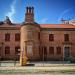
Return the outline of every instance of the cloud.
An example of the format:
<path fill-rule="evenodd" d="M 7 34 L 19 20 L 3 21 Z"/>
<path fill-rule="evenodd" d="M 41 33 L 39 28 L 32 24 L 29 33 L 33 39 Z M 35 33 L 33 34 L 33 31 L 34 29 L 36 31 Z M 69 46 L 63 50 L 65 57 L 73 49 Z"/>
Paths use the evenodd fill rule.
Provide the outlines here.
<path fill-rule="evenodd" d="M 14 16 L 14 15 L 16 12 L 15 8 L 16 0 L 13 0 L 13 1 L 10 7 L 10 11 L 8 12 L 7 12 L 6 16 L 8 16 L 12 22 L 14 22 L 14 18 L 13 20 Z"/>
<path fill-rule="evenodd" d="M 59 22 L 61 18 L 63 18 L 64 15 L 70 11 L 71 11 L 72 8 L 70 8 L 65 10 L 59 15 L 58 22 Z"/>
<path fill-rule="evenodd" d="M 48 20 L 48 18 L 43 18 L 41 21 L 41 23 L 46 23 Z"/>

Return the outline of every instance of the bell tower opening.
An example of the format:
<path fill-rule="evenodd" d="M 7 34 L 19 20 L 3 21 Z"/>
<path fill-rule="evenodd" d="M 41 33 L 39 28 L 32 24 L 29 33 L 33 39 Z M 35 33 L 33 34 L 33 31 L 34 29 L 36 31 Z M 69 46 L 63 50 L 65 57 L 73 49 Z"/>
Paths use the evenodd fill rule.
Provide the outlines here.
<path fill-rule="evenodd" d="M 34 7 L 26 7 L 26 8 L 25 21 L 27 23 L 34 23 Z"/>

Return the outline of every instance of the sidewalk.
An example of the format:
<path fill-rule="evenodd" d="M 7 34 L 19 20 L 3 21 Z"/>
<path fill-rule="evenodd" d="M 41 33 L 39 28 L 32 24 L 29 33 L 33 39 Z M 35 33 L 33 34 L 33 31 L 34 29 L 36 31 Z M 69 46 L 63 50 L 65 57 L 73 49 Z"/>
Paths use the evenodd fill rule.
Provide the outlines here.
<path fill-rule="evenodd" d="M 75 72 L 75 64 L 74 64 L 67 62 L 57 62 L 52 61 L 48 62 L 29 62 L 26 64 L 35 64 L 32 66 L 27 66 L 29 65 L 25 66 L 20 66 L 20 63 L 18 62 L 14 64 L 13 62 L 7 62 L 9 63 L 5 62 L 1 63 L 0 70 L 0 72 L 26 72 L 24 73 L 30 72 L 28 73 L 35 72 L 33 73 L 37 72 L 35 73 L 44 72 L 65 72 L 63 71 L 70 72 Z"/>
<path fill-rule="evenodd" d="M 30 73 L 34 73 L 37 72 L 35 73 L 44 72 L 75 72 L 75 64 L 63 64 L 65 65 L 61 64 L 48 64 L 50 66 L 45 66 L 46 64 L 45 64 L 41 66 L 17 66 L 13 67 L 15 66 L 10 67 L 12 66 L 6 67 L 0 67 L 0 72 L 19 72 Z"/>

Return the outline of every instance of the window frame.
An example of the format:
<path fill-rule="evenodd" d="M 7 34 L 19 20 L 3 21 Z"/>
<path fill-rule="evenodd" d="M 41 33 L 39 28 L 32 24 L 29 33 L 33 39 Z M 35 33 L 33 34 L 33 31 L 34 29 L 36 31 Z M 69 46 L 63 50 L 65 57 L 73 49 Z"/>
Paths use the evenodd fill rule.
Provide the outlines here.
<path fill-rule="evenodd" d="M 5 55 L 9 55 L 10 53 L 10 46 L 5 46 Z M 6 48 L 7 48 L 7 49 L 6 50 Z"/>
<path fill-rule="evenodd" d="M 6 43 L 8 41 L 10 41 L 10 33 L 5 33 L 5 39 Z"/>
<path fill-rule="evenodd" d="M 20 33 L 15 33 L 15 41 L 20 41 Z"/>
<path fill-rule="evenodd" d="M 54 47 L 53 46 L 49 46 L 49 51 L 49 54 L 54 55 L 54 48 Z M 53 48 L 53 49 L 50 49 L 51 48 Z"/>
<path fill-rule="evenodd" d="M 56 54 L 59 55 L 61 54 L 61 47 L 59 46 L 57 47 L 56 48 Z M 59 50 L 59 48 L 60 48 L 60 49 Z"/>
<path fill-rule="evenodd" d="M 47 55 L 47 46 L 44 46 L 43 50 L 44 48 L 44 54 Z"/>
<path fill-rule="evenodd" d="M 49 41 L 54 41 L 54 34 L 49 34 Z"/>
<path fill-rule="evenodd" d="M 21 52 L 17 50 L 20 49 L 20 46 L 15 46 L 15 53 L 16 55 L 20 53 Z"/>
<path fill-rule="evenodd" d="M 69 41 L 69 34 L 64 34 L 64 41 L 67 42 Z"/>

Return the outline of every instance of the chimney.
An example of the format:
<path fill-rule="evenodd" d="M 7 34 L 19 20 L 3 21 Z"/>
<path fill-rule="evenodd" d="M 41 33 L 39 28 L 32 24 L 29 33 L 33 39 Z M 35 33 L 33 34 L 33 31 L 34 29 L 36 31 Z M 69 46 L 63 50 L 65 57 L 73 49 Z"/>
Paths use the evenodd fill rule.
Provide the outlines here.
<path fill-rule="evenodd" d="M 25 21 L 27 23 L 34 23 L 34 7 L 26 7 L 26 8 Z"/>

